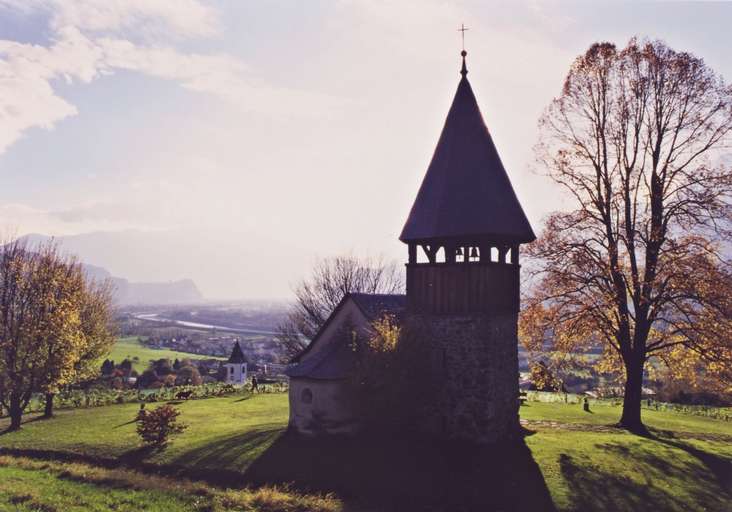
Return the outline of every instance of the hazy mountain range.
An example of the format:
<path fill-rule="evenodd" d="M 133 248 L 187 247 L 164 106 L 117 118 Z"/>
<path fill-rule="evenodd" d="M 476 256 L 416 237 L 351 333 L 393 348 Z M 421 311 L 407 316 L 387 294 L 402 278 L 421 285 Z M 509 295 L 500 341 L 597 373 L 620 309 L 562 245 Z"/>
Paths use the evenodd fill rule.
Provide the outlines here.
<path fill-rule="evenodd" d="M 115 276 L 107 269 L 99 266 L 86 263 L 84 256 L 73 250 L 73 243 L 69 243 L 66 237 L 57 239 L 63 249 L 77 255 L 81 259 L 86 274 L 91 278 L 100 280 L 109 279 L 115 284 L 115 299 L 117 303 L 122 305 L 139 304 L 157 304 L 155 305 L 194 303 L 201 302 L 205 299 L 192 279 L 183 279 L 165 282 L 131 282 L 127 279 Z M 22 237 L 32 245 L 51 240 L 48 236 L 33 234 Z"/>
<path fill-rule="evenodd" d="M 179 300 L 173 295 L 166 301 L 187 302 L 201 295 L 208 300 L 285 299 L 290 297 L 292 286 L 310 272 L 315 253 L 281 239 L 268 238 L 252 233 L 235 232 L 219 228 L 204 229 L 176 229 L 153 231 L 131 230 L 90 232 L 54 238 L 64 250 L 79 257 L 84 263 L 105 269 L 113 276 L 122 277 L 135 285 L 129 294 L 123 292 L 125 302 L 138 302 L 140 296 L 136 290 L 150 288 L 139 283 L 156 283 L 176 290 L 176 294 L 182 294 Z M 33 234 L 27 236 L 33 242 L 48 240 L 49 236 Z M 194 287 L 201 292 L 193 292 Z M 190 294 L 182 293 L 188 289 Z"/>

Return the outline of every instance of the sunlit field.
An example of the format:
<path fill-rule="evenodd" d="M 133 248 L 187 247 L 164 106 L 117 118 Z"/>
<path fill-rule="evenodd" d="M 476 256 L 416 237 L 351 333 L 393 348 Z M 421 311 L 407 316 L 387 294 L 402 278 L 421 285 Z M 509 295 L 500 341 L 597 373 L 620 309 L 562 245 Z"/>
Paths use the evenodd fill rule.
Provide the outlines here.
<path fill-rule="evenodd" d="M 193 360 L 200 359 L 224 359 L 219 357 L 194 354 L 165 349 L 157 349 L 149 348 L 141 344 L 136 336 L 130 337 L 122 337 L 118 338 L 110 354 L 106 358 L 112 360 L 119 365 L 123 360 L 128 359 L 132 362 L 133 369 L 139 373 L 147 369 L 151 361 L 165 358 L 173 361 L 176 359 L 189 359 Z"/>
<path fill-rule="evenodd" d="M 112 468 L 186 478 L 217 493 L 222 489 L 290 484 L 300 492 L 333 493 L 348 506 L 395 510 L 423 510 L 426 506 L 479 508 L 515 502 L 518 510 L 583 510 L 611 511 L 621 509 L 727 511 L 731 499 L 732 423 L 674 412 L 643 411 L 651 435 L 643 438 L 612 427 L 620 415 L 619 407 L 595 405 L 589 414 L 578 405 L 529 402 L 521 408 L 525 445 L 477 450 L 458 445 L 430 443 L 426 441 L 382 438 L 307 440 L 285 433 L 289 400 L 284 393 L 196 400 L 180 403 L 181 418 L 190 427 L 162 453 L 147 453 L 140 449 L 133 420 L 139 406 L 133 404 L 60 411 L 55 419 L 41 421 L 29 416 L 21 431 L 0 436 L 3 475 L 14 478 L 20 485 L 0 487 L 0 503 L 46 503 L 56 494 L 83 496 L 98 493 L 100 511 L 119 485 L 104 478 L 63 478 L 53 465 L 45 468 L 14 461 L 14 457 L 26 457 L 34 463 L 68 461 L 94 468 Z M 171 500 L 171 489 L 163 480 L 157 488 L 140 484 L 145 478 L 121 477 L 127 487 L 142 495 L 150 510 L 165 502 L 169 510 L 197 510 L 184 492 Z M 341 507 L 340 501 L 328 500 L 324 507 Z"/>

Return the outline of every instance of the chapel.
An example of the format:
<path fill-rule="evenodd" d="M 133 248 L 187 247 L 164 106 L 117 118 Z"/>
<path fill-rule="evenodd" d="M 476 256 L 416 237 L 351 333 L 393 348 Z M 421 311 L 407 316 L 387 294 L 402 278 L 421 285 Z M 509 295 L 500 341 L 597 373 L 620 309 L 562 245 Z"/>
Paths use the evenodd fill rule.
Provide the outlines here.
<path fill-rule="evenodd" d="M 406 295 L 347 294 L 308 346 L 287 370 L 290 377 L 290 427 L 304 434 L 341 433 L 357 431 L 360 422 L 343 390 L 356 361 L 346 331 L 368 336 L 373 321 L 389 314 L 403 324 L 418 325 L 425 338 L 420 342 L 433 362 L 431 378 L 440 383 L 420 423 L 425 432 L 445 438 L 488 444 L 518 436 L 518 378 L 519 246 L 536 238 L 515 193 L 481 113 L 467 76 L 466 52 L 462 50 L 461 76 L 439 140 L 399 239 L 407 245 Z"/>
<path fill-rule="evenodd" d="M 241 348 L 239 341 L 237 340 L 234 345 L 230 356 L 226 363 L 223 365 L 226 371 L 225 383 L 232 384 L 240 385 L 245 384 L 247 380 L 248 362 Z"/>

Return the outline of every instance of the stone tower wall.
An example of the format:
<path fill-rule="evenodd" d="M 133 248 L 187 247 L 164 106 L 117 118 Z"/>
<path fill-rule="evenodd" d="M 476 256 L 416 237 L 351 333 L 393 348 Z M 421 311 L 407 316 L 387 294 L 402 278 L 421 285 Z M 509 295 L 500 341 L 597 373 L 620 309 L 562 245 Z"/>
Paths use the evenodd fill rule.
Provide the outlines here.
<path fill-rule="evenodd" d="M 517 313 L 503 312 L 499 313 L 477 313 L 458 315 L 412 315 L 411 320 L 425 337 L 425 346 L 431 353 L 434 380 L 434 399 L 424 414 L 423 428 L 429 433 L 443 437 L 481 443 L 491 443 L 516 437 L 519 433 L 518 398 Z"/>

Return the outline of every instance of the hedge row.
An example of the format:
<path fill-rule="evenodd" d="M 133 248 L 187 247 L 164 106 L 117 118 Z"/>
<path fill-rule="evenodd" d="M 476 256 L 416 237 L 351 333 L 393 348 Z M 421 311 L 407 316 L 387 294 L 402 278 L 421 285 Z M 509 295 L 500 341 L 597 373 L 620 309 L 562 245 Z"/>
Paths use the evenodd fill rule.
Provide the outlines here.
<path fill-rule="evenodd" d="M 74 390 L 58 393 L 54 398 L 54 409 L 60 409 L 100 407 L 114 404 L 169 401 L 184 397 L 188 399 L 198 399 L 216 397 L 234 394 L 251 393 L 251 386 L 236 387 L 230 384 L 220 383 L 210 383 L 197 386 L 176 386 L 172 387 L 146 390 L 117 390 L 105 388 L 96 388 L 89 390 Z M 41 393 L 33 396 L 30 403 L 25 412 L 30 413 L 43 412 L 45 405 L 45 398 Z M 275 383 L 277 384 L 259 385 L 259 392 L 271 393 L 287 391 L 287 383 Z M 0 417 L 6 415 L 8 411 L 0 411 Z"/>

